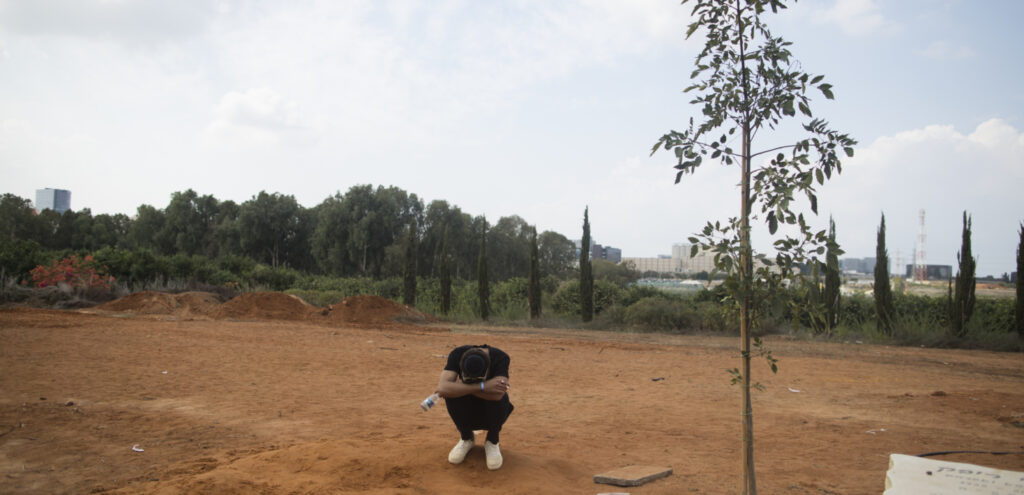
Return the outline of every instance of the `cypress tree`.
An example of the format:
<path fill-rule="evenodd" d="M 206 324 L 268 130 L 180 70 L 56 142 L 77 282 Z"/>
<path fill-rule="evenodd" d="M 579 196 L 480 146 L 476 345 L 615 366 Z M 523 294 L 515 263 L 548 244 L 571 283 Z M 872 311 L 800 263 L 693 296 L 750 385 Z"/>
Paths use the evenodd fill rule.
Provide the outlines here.
<path fill-rule="evenodd" d="M 1020 227 L 1019 238 L 1020 236 L 1017 252 L 1016 279 L 1015 278 L 1016 290 L 1016 295 L 1015 318 L 1016 328 L 1019 336 L 1024 338 L 1024 287 L 1021 282 L 1022 270 L 1024 270 L 1024 222 Z"/>
<path fill-rule="evenodd" d="M 417 233 L 417 224 L 415 218 L 412 218 L 409 225 L 406 247 L 404 273 L 403 298 L 403 303 L 408 306 L 414 307 L 416 302 L 416 289 Z"/>
<path fill-rule="evenodd" d="M 451 311 L 451 279 L 448 248 L 448 228 L 446 224 L 444 231 L 441 252 L 440 268 L 441 312 L 446 315 Z"/>
<path fill-rule="evenodd" d="M 963 337 L 967 332 L 966 326 L 972 315 L 974 307 L 976 282 L 975 276 L 976 260 L 972 257 L 971 244 L 971 220 L 964 210 L 963 217 L 962 246 L 957 256 L 958 260 L 958 271 L 954 284 L 952 305 L 950 309 L 950 319 L 952 334 L 957 337 Z"/>
<path fill-rule="evenodd" d="M 826 312 L 826 332 L 830 333 L 838 324 L 840 308 L 840 292 L 841 282 L 838 263 L 839 246 L 836 242 L 836 230 L 834 221 L 830 217 L 830 227 L 828 238 L 826 256 L 824 301 Z"/>
<path fill-rule="evenodd" d="M 591 241 L 589 218 L 589 207 L 585 208 L 583 228 L 583 237 L 581 241 L 580 266 L 580 286 L 581 308 L 582 321 L 587 322 L 592 321 L 594 312 L 592 264 L 589 258 L 590 245 Z"/>
<path fill-rule="evenodd" d="M 481 233 L 480 251 L 478 261 L 478 301 L 481 318 L 485 321 L 489 319 L 489 287 L 487 271 L 487 252 L 486 248 L 487 226 L 486 220 L 484 217 Z"/>
<path fill-rule="evenodd" d="M 805 279 L 804 283 L 807 289 L 806 302 L 808 309 L 806 313 L 806 322 L 815 334 L 821 333 L 822 327 L 820 324 L 820 314 L 819 309 L 822 304 L 820 268 L 823 264 L 816 260 L 811 260 L 811 275 L 809 281 Z"/>
<path fill-rule="evenodd" d="M 536 319 L 540 317 L 541 311 L 541 293 L 539 275 L 539 261 L 538 238 L 535 226 L 532 230 L 531 243 L 530 269 L 528 287 L 528 297 L 531 319 Z"/>
<path fill-rule="evenodd" d="M 876 309 L 876 324 L 879 331 L 887 335 L 891 335 L 893 331 L 895 316 L 893 297 L 890 284 L 889 263 L 885 240 L 885 218 L 883 212 L 877 235 L 876 256 L 876 264 L 874 272 L 874 285 L 873 290 Z"/>

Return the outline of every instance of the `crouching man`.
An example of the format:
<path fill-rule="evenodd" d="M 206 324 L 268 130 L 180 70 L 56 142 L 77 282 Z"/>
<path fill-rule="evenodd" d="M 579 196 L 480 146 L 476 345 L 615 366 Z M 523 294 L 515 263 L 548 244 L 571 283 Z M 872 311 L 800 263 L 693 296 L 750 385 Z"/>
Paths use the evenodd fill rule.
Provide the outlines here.
<path fill-rule="evenodd" d="M 474 430 L 487 430 L 484 446 L 487 465 L 490 470 L 497 470 L 502 466 L 503 460 L 499 446 L 499 435 L 503 425 L 514 408 L 508 397 L 510 356 L 499 349 L 487 345 L 475 346 L 460 346 L 449 353 L 446 365 L 440 376 L 436 392 L 445 399 L 447 410 L 460 435 L 461 439 L 449 453 L 449 463 L 461 464 L 474 445 Z"/>

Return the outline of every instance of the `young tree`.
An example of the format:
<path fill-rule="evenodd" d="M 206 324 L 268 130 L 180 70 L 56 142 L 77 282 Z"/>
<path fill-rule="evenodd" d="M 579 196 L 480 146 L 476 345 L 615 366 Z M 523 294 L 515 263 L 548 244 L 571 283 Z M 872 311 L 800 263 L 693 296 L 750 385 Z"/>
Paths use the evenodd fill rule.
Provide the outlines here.
<path fill-rule="evenodd" d="M 1015 324 L 1019 336 L 1024 338 L 1024 286 L 1021 282 L 1021 277 L 1024 272 L 1024 223 L 1020 223 L 1019 242 L 1017 250 L 1016 281 L 1015 279 L 1016 289 Z"/>
<path fill-rule="evenodd" d="M 831 85 L 822 82 L 823 76 L 803 73 L 789 50 L 790 43 L 772 35 L 762 18 L 768 8 L 773 12 L 786 7 L 781 0 L 693 0 L 692 18 L 696 19 L 687 29 L 687 38 L 699 31 L 706 36 L 705 48 L 698 54 L 691 78 L 696 81 L 684 91 L 699 93 L 691 102 L 701 107 L 702 122 L 695 124 L 691 117 L 688 131 L 672 131 L 662 136 L 652 149 L 652 154 L 662 147 L 676 153 L 676 183 L 685 174 L 695 172 L 706 158 L 740 166 L 740 196 L 739 215 L 726 223 L 709 223 L 697 237 L 690 237 L 693 256 L 700 248 L 714 253 L 718 268 L 728 274 L 725 287 L 739 307 L 742 369 L 733 370 L 734 381 L 742 384 L 742 494 L 756 494 L 753 454 L 753 420 L 750 393 L 751 328 L 754 322 L 754 310 L 763 298 L 772 297 L 785 279 L 793 278 L 793 263 L 805 260 L 808 253 L 824 254 L 828 239 L 824 231 L 812 232 L 802 213 L 794 212 L 793 199 L 798 193 L 807 197 L 812 211 L 817 213 L 815 187 L 842 170 L 838 153 L 853 154 L 854 139 L 830 129 L 824 120 L 812 118 L 808 89 L 815 88 L 830 100 L 833 96 Z M 760 130 L 776 128 L 785 117 L 795 117 L 797 111 L 811 120 L 802 126 L 808 136 L 787 146 L 775 146 L 756 152 L 752 149 L 754 135 Z M 756 274 L 750 234 L 752 218 L 766 221 L 770 235 L 775 235 L 780 223 L 792 226 L 798 233 L 775 241 L 777 252 L 774 261 L 761 254 Z M 770 162 L 753 169 L 753 158 L 778 151 Z M 740 140 L 738 152 L 733 149 L 736 131 Z M 759 215 L 754 217 L 754 206 L 759 206 Z M 775 361 L 767 354 L 774 371 Z"/>
<path fill-rule="evenodd" d="M 836 241 L 836 233 L 834 221 L 830 218 L 830 226 L 828 236 L 829 241 L 826 251 L 825 280 L 824 296 L 826 323 L 826 332 L 830 334 L 832 330 L 838 326 L 840 311 L 840 300 L 841 296 L 840 292 L 841 282 L 838 260 L 838 256 L 841 252 Z"/>
<path fill-rule="evenodd" d="M 594 312 L 594 305 L 593 282 L 592 265 L 589 258 L 590 245 L 591 241 L 589 218 L 589 208 L 587 207 L 584 214 L 583 233 L 579 262 L 580 266 L 580 288 L 581 308 L 582 322 L 588 322 L 592 320 Z"/>
<path fill-rule="evenodd" d="M 971 246 L 971 219 L 964 211 L 963 216 L 962 246 L 958 254 L 958 272 L 954 283 L 952 305 L 950 309 L 950 319 L 952 334 L 957 337 L 963 337 L 967 332 L 966 326 L 972 315 L 975 302 L 975 293 L 976 283 L 975 276 L 976 260 L 972 257 Z"/>
<path fill-rule="evenodd" d="M 893 296 L 890 284 L 889 264 L 885 238 L 886 233 L 885 218 L 883 212 L 877 235 L 876 254 L 876 265 L 874 271 L 874 283 L 873 290 L 876 309 L 876 324 L 879 331 L 887 335 L 892 335 L 895 314 Z"/>
<path fill-rule="evenodd" d="M 445 227 L 442 241 L 440 267 L 441 310 L 442 314 L 446 315 L 450 312 L 451 306 L 451 274 L 448 249 L 448 229 Z"/>
<path fill-rule="evenodd" d="M 403 304 L 415 308 L 416 300 L 417 251 L 417 223 L 415 217 L 412 217 L 409 224 L 406 245 L 404 269 L 403 300 Z"/>
<path fill-rule="evenodd" d="M 480 246 L 480 251 L 478 259 L 478 297 L 479 309 L 482 320 L 486 321 L 489 317 L 489 298 L 490 294 L 489 290 L 486 241 L 487 235 L 487 223 L 485 218 L 482 223 Z"/>
<path fill-rule="evenodd" d="M 539 260 L 538 237 L 535 226 L 532 230 L 531 241 L 530 269 L 529 274 L 528 291 L 528 297 L 531 319 L 536 319 L 540 317 L 541 311 L 541 292 L 539 270 Z"/>

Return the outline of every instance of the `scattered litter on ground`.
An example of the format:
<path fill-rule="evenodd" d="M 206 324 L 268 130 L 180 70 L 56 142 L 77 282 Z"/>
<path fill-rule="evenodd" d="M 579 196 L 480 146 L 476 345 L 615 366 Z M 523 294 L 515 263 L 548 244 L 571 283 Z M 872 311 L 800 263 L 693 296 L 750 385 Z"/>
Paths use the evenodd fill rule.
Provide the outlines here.
<path fill-rule="evenodd" d="M 144 452 L 144 449 L 140 448 L 138 444 L 136 444 L 131 447 L 132 452 L 133 451 L 138 452 Z"/>
<path fill-rule="evenodd" d="M 798 393 L 802 392 L 800 390 L 787 387 L 789 391 L 794 393 Z"/>

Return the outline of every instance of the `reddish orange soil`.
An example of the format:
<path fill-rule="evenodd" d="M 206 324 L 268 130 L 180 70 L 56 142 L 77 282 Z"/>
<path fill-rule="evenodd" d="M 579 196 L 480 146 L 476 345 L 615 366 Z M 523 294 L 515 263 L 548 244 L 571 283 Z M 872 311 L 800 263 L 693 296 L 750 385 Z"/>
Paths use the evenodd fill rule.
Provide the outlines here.
<path fill-rule="evenodd" d="M 356 297 L 328 308 L 317 308 L 280 294 L 251 294 L 224 304 L 200 292 L 173 296 L 142 293 L 89 310 L 0 309 L 0 493 L 225 493 L 508 494 L 629 492 L 634 494 L 735 493 L 738 489 L 740 397 L 724 369 L 738 365 L 737 339 L 430 324 L 430 317 L 390 301 Z M 858 494 L 882 492 L 889 453 L 916 454 L 948 450 L 1024 451 L 1024 358 L 1019 354 L 807 342 L 769 336 L 767 342 L 781 362 L 778 376 L 758 362 L 755 378 L 767 387 L 754 397 L 758 486 L 763 493 Z M 496 345 L 511 354 L 511 398 L 516 407 L 502 434 L 504 468 L 488 472 L 479 446 L 459 467 L 448 464 L 446 455 L 458 437 L 442 406 L 423 413 L 417 404 L 432 391 L 450 348 L 466 343 Z M 671 466 L 675 474 L 640 487 L 626 489 L 592 483 L 594 474 L 633 464 Z M 959 454 L 940 458 L 1024 472 L 1023 455 Z"/>

